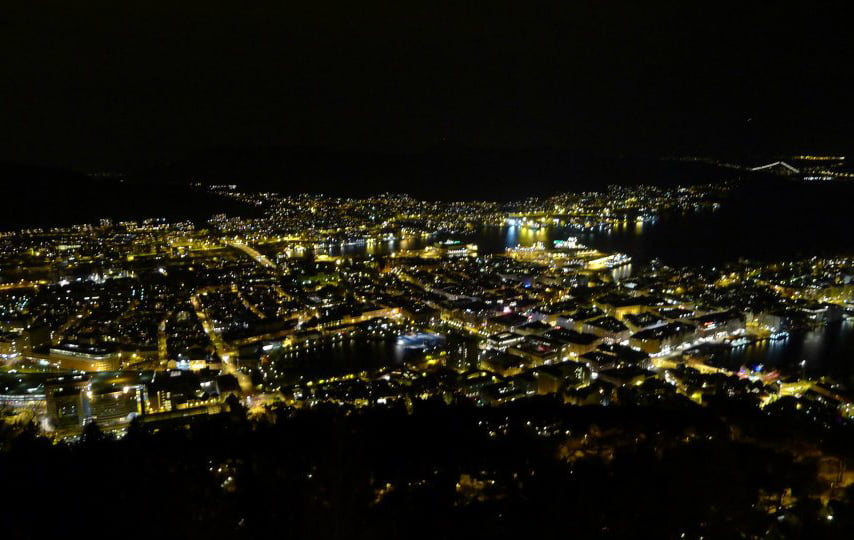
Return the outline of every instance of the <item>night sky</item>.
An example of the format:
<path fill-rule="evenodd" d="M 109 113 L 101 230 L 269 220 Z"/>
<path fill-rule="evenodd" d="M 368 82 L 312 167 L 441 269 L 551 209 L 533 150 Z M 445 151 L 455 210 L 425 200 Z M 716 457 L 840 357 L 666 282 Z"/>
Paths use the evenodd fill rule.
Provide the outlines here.
<path fill-rule="evenodd" d="M 423 2 L 159 1 L 62 1 L 5 0 L 0 18 L 0 160 L 42 164 L 90 170 L 166 162 L 203 150 L 227 147 L 302 147 L 380 151 L 416 151 L 445 143 L 487 148 L 563 148 L 581 152 L 652 155 L 813 152 L 845 152 L 852 146 L 854 109 L 849 102 L 852 49 L 850 21 L 838 10 L 805 2 L 796 9 L 769 1 L 756 8 L 745 4 L 662 2 Z"/>

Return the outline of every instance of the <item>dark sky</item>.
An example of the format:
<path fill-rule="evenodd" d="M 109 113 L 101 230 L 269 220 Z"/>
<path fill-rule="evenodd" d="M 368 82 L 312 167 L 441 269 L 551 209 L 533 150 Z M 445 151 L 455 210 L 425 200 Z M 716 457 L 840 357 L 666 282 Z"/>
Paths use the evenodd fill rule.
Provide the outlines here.
<path fill-rule="evenodd" d="M 851 27 L 840 10 L 804 1 L 797 9 L 777 2 L 614 2 L 420 2 L 401 0 L 384 2 L 160 0 L 77 1 L 4 0 L 0 18 L 0 159 L 92 169 L 170 160 L 206 148 L 299 146 L 381 150 L 415 150 L 441 143 L 516 148 L 547 146 L 594 152 L 670 154 L 736 152 L 847 151 L 854 139 L 850 101 Z"/>

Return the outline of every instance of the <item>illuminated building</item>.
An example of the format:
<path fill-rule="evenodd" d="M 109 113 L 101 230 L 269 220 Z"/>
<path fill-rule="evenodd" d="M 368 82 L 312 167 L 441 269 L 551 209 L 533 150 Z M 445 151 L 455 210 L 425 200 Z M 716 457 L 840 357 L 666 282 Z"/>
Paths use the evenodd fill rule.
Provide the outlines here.
<path fill-rule="evenodd" d="M 630 344 L 635 347 L 649 354 L 656 354 L 670 350 L 683 344 L 692 341 L 697 336 L 697 329 L 694 325 L 682 323 L 669 323 L 669 324 L 658 326 L 633 334 L 630 339 Z"/>
<path fill-rule="evenodd" d="M 114 371 L 120 367 L 120 356 L 115 346 L 107 345 L 89 345 L 69 342 L 65 342 L 51 347 L 48 360 L 56 362 L 64 368 L 85 371 Z"/>

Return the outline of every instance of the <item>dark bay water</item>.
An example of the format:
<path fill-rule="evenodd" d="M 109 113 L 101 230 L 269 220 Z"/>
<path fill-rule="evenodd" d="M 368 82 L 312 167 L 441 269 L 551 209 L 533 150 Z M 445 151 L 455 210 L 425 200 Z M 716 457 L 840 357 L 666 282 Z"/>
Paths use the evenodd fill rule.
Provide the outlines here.
<path fill-rule="evenodd" d="M 792 334 L 787 340 L 774 342 L 762 342 L 735 349 L 725 354 L 720 360 L 722 364 L 731 369 L 737 369 L 742 365 L 752 369 L 760 364 L 770 368 L 783 369 L 790 373 L 797 373 L 812 377 L 827 375 L 836 380 L 850 385 L 854 384 L 854 321 L 841 321 L 822 329 Z"/>
<path fill-rule="evenodd" d="M 399 343 L 397 337 L 369 339 L 362 338 L 327 341 L 305 348 L 290 350 L 284 353 L 279 360 L 285 373 L 280 382 L 287 384 L 295 383 L 301 376 L 310 377 L 327 376 L 391 367 L 399 367 L 409 363 L 418 363 L 424 359 L 426 352 L 418 348 L 411 348 Z M 444 332 L 446 340 L 441 348 L 446 354 L 446 364 L 464 369 L 474 367 L 478 353 L 477 341 L 467 336 L 454 332 Z"/>
<path fill-rule="evenodd" d="M 353 340 L 347 339 L 334 342 L 325 342 L 309 348 L 286 353 L 282 360 L 287 367 L 287 371 L 293 374 L 301 374 L 314 377 L 376 369 L 387 366 L 400 365 L 406 361 L 416 359 L 421 352 L 399 346 L 394 338 L 370 340 L 361 339 Z"/>
<path fill-rule="evenodd" d="M 684 265 L 709 264 L 714 265 L 743 258 L 762 261 L 821 256 L 854 254 L 854 183 L 792 183 L 781 179 L 748 183 L 737 187 L 718 211 L 687 215 L 667 215 L 642 230 L 626 229 L 607 234 L 596 234 L 584 237 L 589 244 L 605 251 L 620 251 L 628 253 L 639 263 L 657 257 L 669 264 Z"/>

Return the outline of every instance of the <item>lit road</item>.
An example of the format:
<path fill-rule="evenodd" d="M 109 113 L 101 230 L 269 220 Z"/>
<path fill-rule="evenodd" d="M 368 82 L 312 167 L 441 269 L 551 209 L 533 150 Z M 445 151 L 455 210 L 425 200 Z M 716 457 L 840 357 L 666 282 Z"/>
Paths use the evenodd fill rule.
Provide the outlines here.
<path fill-rule="evenodd" d="M 235 351 L 230 349 L 215 330 L 211 321 L 207 316 L 202 308 L 202 304 L 197 293 L 191 297 L 191 302 L 198 318 L 205 332 L 214 345 L 218 355 L 222 361 L 222 371 L 236 377 L 243 392 L 248 395 L 254 393 L 255 389 L 251 381 L 249 376 L 239 370 L 232 361 Z"/>
<path fill-rule="evenodd" d="M 48 284 L 48 281 L 23 281 L 9 283 L 0 283 L 0 291 L 13 290 L 25 288 L 37 288 L 42 285 Z"/>
<path fill-rule="evenodd" d="M 168 349 L 167 332 L 166 334 L 168 320 L 172 313 L 170 310 L 162 319 L 158 326 L 158 359 L 161 364 L 165 364 L 168 360 Z"/>

